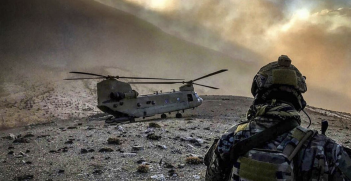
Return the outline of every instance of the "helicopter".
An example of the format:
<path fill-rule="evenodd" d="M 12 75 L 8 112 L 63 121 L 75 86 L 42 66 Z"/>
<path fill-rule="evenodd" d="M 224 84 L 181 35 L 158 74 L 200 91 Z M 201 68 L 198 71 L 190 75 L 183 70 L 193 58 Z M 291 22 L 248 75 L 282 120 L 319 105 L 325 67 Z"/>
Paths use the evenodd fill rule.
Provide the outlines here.
<path fill-rule="evenodd" d="M 202 104 L 203 100 L 194 90 L 193 85 L 201 86 L 213 89 L 220 89 L 218 88 L 196 83 L 194 82 L 226 71 L 228 69 L 223 69 L 189 81 L 178 81 L 183 79 L 153 78 L 141 77 L 135 77 L 113 76 L 108 75 L 106 76 L 93 73 L 81 72 L 68 72 L 73 74 L 77 74 L 94 76 L 96 77 L 74 78 L 68 78 L 63 80 L 73 80 L 96 79 L 105 79 L 97 83 L 97 107 L 104 112 L 114 116 L 114 119 L 105 120 L 109 123 L 114 122 L 122 122 L 126 121 L 135 122 L 135 118 L 141 118 L 150 117 L 160 113 L 162 119 L 167 118 L 166 113 L 176 112 L 176 118 L 182 118 L 181 110 L 184 114 L 184 110 L 189 109 L 194 109 Z M 132 89 L 131 84 L 185 84 L 179 87 L 179 91 L 165 92 L 159 92 L 157 91 L 153 94 L 141 95 L 136 91 Z M 122 82 L 117 79 L 143 79 L 166 80 L 168 81 L 144 82 Z"/>

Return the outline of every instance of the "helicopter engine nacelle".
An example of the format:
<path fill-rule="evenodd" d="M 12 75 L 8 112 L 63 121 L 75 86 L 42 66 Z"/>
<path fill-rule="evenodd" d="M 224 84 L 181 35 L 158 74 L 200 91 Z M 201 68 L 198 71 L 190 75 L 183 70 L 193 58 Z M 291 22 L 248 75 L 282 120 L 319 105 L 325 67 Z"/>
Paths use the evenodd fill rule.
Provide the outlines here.
<path fill-rule="evenodd" d="M 111 92 L 110 95 L 111 100 L 115 101 L 119 101 L 125 98 L 125 94 L 120 92 Z"/>
<path fill-rule="evenodd" d="M 133 90 L 132 91 L 125 93 L 124 93 L 126 98 L 137 98 L 137 97 L 139 94 L 137 91 Z"/>
<path fill-rule="evenodd" d="M 118 92 L 111 92 L 110 95 L 111 100 L 115 101 L 119 101 L 125 98 L 131 99 L 132 98 L 137 98 L 138 94 L 139 96 L 138 92 L 137 92 L 134 90 L 131 91 L 126 93 Z"/>

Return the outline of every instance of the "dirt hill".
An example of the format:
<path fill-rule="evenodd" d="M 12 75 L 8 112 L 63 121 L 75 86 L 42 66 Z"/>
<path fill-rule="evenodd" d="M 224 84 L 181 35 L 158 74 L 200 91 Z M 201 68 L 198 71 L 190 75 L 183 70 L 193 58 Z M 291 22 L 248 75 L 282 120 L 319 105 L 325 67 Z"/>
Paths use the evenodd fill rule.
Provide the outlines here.
<path fill-rule="evenodd" d="M 68 104 L 66 99 L 93 108 L 96 104 L 95 97 L 95 81 L 82 81 L 66 82 L 61 79 L 73 76 L 68 74 L 69 71 L 85 71 L 104 74 L 127 76 L 140 76 L 193 79 L 214 71 L 225 68 L 229 68 L 228 73 L 198 82 L 205 84 L 222 88 L 217 92 L 197 86 L 197 92 L 209 94 L 226 94 L 249 95 L 249 89 L 241 89 L 250 83 L 251 79 L 246 74 L 254 75 L 257 68 L 251 63 L 246 62 L 241 59 L 234 59 L 223 54 L 164 33 L 158 28 L 134 16 L 93 1 L 45 0 L 30 0 L 26 1 L 14 0 L 5 0 L 0 2 L 1 21 L 0 38 L 1 42 L 0 49 L 0 112 L 1 118 L 0 127 L 10 127 L 45 121 L 58 118 L 65 118 L 69 114 L 74 114 L 83 110 L 66 110 L 64 116 L 61 110 L 54 110 L 56 104 Z M 178 87 L 164 86 L 132 86 L 142 94 L 164 89 L 169 90 Z M 234 50 L 240 54 L 240 46 Z M 52 102 L 54 98 L 56 103 Z"/>

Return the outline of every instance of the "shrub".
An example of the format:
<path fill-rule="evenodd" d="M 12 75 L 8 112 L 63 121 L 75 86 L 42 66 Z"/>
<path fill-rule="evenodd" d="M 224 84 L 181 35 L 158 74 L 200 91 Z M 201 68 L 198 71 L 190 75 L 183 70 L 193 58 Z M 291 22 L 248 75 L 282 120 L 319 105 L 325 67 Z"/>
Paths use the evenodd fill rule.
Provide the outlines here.
<path fill-rule="evenodd" d="M 150 124 L 149 122 L 149 127 L 156 128 L 161 128 L 161 126 L 159 124 L 152 122 Z"/>
<path fill-rule="evenodd" d="M 149 171 L 149 166 L 147 165 L 139 165 L 137 169 L 138 172 L 143 173 L 148 173 Z"/>
<path fill-rule="evenodd" d="M 186 159 L 186 163 L 191 164 L 199 164 L 203 163 L 202 159 L 201 159 L 197 157 L 189 156 L 191 157 L 187 157 Z"/>

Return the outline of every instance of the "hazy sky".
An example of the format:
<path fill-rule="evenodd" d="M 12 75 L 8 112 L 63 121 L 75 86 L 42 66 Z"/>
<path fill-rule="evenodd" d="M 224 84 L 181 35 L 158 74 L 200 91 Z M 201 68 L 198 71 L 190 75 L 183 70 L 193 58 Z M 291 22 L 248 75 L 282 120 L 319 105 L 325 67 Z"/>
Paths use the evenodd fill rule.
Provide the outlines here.
<path fill-rule="evenodd" d="M 264 60 L 250 60 L 262 65 L 269 62 L 276 60 L 279 55 L 284 54 L 288 55 L 303 74 L 307 76 L 307 82 L 311 91 L 324 91 L 337 94 L 351 98 L 351 47 L 351 0 L 312 0 L 308 1 L 296 0 L 250 0 L 246 1 L 238 0 L 126 0 L 124 1 L 141 8 L 136 9 L 120 6 L 118 8 L 128 11 L 154 24 L 167 32 L 204 46 L 225 52 L 224 42 L 242 46 L 262 56 Z M 113 1 L 105 0 L 97 0 L 112 6 L 117 6 Z"/>

